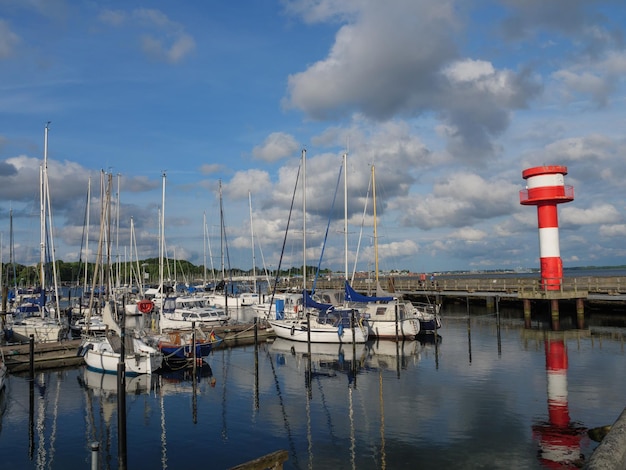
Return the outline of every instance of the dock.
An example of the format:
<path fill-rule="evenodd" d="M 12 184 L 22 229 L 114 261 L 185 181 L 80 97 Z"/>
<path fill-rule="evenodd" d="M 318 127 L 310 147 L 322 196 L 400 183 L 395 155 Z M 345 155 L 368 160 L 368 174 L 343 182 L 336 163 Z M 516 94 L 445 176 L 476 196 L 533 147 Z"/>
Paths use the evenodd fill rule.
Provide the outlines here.
<path fill-rule="evenodd" d="M 33 370 L 67 367 L 80 365 L 84 363 L 84 358 L 77 354 L 82 339 L 74 339 L 59 342 L 33 343 L 33 353 L 32 362 Z M 263 323 L 258 324 L 255 333 L 255 323 L 248 324 L 236 324 L 212 328 L 216 335 L 222 340 L 217 347 L 223 348 L 255 344 L 255 341 L 264 342 L 269 338 L 274 336 L 274 332 Z M 2 345 L 0 349 L 8 369 L 11 373 L 28 372 L 31 367 L 30 343 Z"/>
<path fill-rule="evenodd" d="M 57 368 L 80 365 L 84 362 L 83 357 L 77 355 L 78 348 L 81 343 L 81 339 L 57 342 L 37 343 L 33 343 L 33 370 L 39 370 L 53 368 Z M 7 367 L 11 373 L 24 372 L 29 371 L 31 366 L 30 347 L 30 343 L 20 344 L 8 345 L 0 347 Z"/>
<path fill-rule="evenodd" d="M 255 323 L 248 324 L 239 324 L 220 326 L 211 329 L 222 341 L 218 347 L 231 347 L 255 344 L 255 341 L 264 342 L 269 338 L 273 338 L 275 335 L 272 329 L 268 327 L 265 323 L 258 323 L 255 334 Z"/>

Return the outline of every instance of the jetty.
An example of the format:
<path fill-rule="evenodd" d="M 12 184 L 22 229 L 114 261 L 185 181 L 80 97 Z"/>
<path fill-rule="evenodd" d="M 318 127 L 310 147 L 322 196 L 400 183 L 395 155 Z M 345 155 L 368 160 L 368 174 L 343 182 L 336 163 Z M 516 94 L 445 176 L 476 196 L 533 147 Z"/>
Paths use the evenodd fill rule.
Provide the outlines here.
<path fill-rule="evenodd" d="M 13 373 L 80 365 L 84 363 L 84 358 L 78 354 L 78 349 L 82 341 L 81 338 L 56 342 L 47 342 L 39 343 L 32 341 L 28 343 L 17 343 L 0 346 L 0 351 L 3 356 L 8 369 Z M 214 327 L 206 332 L 213 331 L 221 340 L 217 347 L 224 348 L 255 344 L 255 342 L 264 342 L 269 338 L 274 336 L 273 331 L 263 322 L 253 322 L 244 324 L 237 324 Z"/>
<path fill-rule="evenodd" d="M 84 361 L 83 357 L 77 355 L 78 348 L 81 343 L 81 339 L 56 342 L 13 344 L 7 345 L 0 347 L 7 367 L 11 373 L 24 372 L 31 370 L 36 370 L 74 366 L 82 364 Z"/>
<path fill-rule="evenodd" d="M 579 328 L 583 328 L 585 310 L 595 308 L 622 313 L 626 313 L 626 276 L 594 276 L 564 277 L 549 283 L 536 272 L 536 276 L 492 273 L 464 274 L 444 274 L 428 277 L 421 275 L 404 275 L 382 276 L 378 279 L 382 287 L 389 292 L 401 295 L 412 301 L 426 301 L 440 306 L 448 302 L 484 302 L 488 308 L 501 301 L 513 303 L 518 302 L 524 311 L 525 324 L 530 327 L 533 310 L 542 310 L 543 305 L 548 307 L 551 314 L 553 329 L 558 330 L 560 305 L 575 308 Z M 376 294 L 376 285 L 373 279 L 360 277 L 350 285 L 359 293 Z M 344 289 L 343 278 L 317 279 L 316 289 Z M 280 288 L 286 290 L 296 290 L 301 287 L 301 279 L 284 280 Z"/>

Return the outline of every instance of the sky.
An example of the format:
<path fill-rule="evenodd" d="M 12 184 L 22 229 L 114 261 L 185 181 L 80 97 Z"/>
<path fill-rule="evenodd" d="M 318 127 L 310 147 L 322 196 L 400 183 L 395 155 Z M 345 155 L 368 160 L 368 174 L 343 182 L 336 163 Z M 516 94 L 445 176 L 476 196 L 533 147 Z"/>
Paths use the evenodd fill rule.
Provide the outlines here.
<path fill-rule="evenodd" d="M 575 200 L 559 206 L 559 242 L 564 267 L 626 265 L 626 139 L 626 49 L 625 45 L 626 7 L 622 0 L 392 0 L 322 0 L 213 2 L 38 0 L 0 0 L 0 227 L 3 260 L 35 265 L 40 257 L 40 170 L 44 156 L 44 128 L 49 121 L 47 167 L 53 247 L 55 260 L 94 262 L 107 183 L 111 180 L 111 243 L 114 259 L 133 260 L 159 256 L 162 218 L 167 259 L 184 259 L 210 269 L 300 267 L 304 261 L 340 272 L 378 269 L 420 272 L 539 268 L 539 246 L 536 207 L 519 205 L 523 169 L 546 165 L 566 165 L 565 185 L 574 186 Z"/>

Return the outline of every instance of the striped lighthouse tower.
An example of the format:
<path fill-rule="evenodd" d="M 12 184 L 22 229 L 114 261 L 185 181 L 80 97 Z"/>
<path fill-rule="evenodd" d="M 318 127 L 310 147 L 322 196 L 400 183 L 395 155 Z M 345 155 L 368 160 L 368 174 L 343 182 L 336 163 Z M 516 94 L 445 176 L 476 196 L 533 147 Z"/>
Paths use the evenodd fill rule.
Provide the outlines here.
<path fill-rule="evenodd" d="M 569 202 L 574 199 L 574 191 L 572 186 L 565 186 L 564 177 L 567 173 L 567 167 L 563 166 L 552 165 L 529 168 L 523 171 L 522 176 L 527 181 L 525 190 L 520 191 L 520 204 L 537 206 L 540 252 L 541 276 L 542 288 L 546 290 L 560 290 L 562 277 L 562 263 L 560 255 L 558 224 L 557 204 Z"/>

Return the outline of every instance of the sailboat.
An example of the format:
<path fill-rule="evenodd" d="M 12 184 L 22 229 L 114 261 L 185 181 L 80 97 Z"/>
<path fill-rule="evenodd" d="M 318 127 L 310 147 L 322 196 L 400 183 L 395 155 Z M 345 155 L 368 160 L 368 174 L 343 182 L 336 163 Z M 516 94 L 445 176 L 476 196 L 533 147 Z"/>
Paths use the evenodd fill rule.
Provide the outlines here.
<path fill-rule="evenodd" d="M 375 264 L 375 278 L 377 290 L 376 296 L 366 296 L 355 291 L 346 278 L 345 285 L 345 299 L 348 305 L 362 309 L 368 319 L 369 335 L 376 338 L 387 339 L 415 339 L 421 331 L 420 312 L 411 302 L 405 301 L 382 290 L 379 280 L 377 223 L 376 218 L 376 199 L 375 168 L 372 164 L 371 175 L 373 194 L 374 236 Z"/>
<path fill-rule="evenodd" d="M 166 295 L 156 298 L 159 330 L 157 334 L 144 334 L 143 339 L 147 345 L 159 351 L 163 357 L 163 362 L 171 367 L 185 366 L 190 360 L 197 359 L 201 361 L 209 355 L 213 347 L 219 340 L 215 334 L 207 334 L 202 331 L 201 327 L 220 325 L 227 322 L 228 318 L 222 309 L 207 305 L 203 298 L 190 296 L 174 296 Z M 162 205 L 161 210 L 159 260 L 159 293 L 164 291 L 163 267 L 165 254 L 164 219 L 165 209 L 165 188 L 166 174 L 163 172 Z"/>
<path fill-rule="evenodd" d="M 124 335 L 109 330 L 108 335 L 95 337 L 85 337 L 79 349 L 78 354 L 83 356 L 87 367 L 95 371 L 110 373 L 117 373 L 119 363 L 123 360 L 125 364 L 125 375 L 132 376 L 146 374 L 151 374 L 161 367 L 163 360 L 163 355 L 158 349 L 147 344 L 138 334 Z M 111 323 L 112 313 L 115 303 L 111 301 L 107 301 L 103 309 L 103 317 L 109 326 Z"/>
<path fill-rule="evenodd" d="M 210 304 L 224 308 L 239 308 L 246 304 L 250 305 L 250 299 L 246 298 L 242 299 L 236 289 L 235 283 L 227 281 L 226 274 L 226 270 L 225 255 L 228 259 L 228 247 L 226 233 L 226 227 L 224 219 L 222 184 L 221 179 L 219 182 L 219 199 L 220 221 L 221 268 L 221 279 L 214 287 L 212 292 L 205 295 Z M 230 274 L 230 263 L 228 260 L 229 266 L 229 276 Z"/>
<path fill-rule="evenodd" d="M 51 245 L 54 239 L 52 230 L 51 209 L 47 170 L 48 164 L 48 139 L 49 123 L 45 125 L 44 140 L 44 159 L 43 164 L 40 168 L 40 234 L 41 238 L 40 247 L 40 275 L 39 298 L 17 306 L 10 320 L 10 327 L 15 338 L 21 341 L 29 341 L 31 334 L 36 342 L 52 342 L 66 339 L 69 331 L 67 322 L 62 320 L 59 304 L 59 295 L 57 285 L 57 272 L 53 246 L 48 246 L 48 238 Z M 50 267 L 52 271 L 53 295 L 54 306 L 48 303 L 48 288 L 47 283 Z M 47 258 L 52 253 L 52 260 Z"/>
<path fill-rule="evenodd" d="M 316 302 L 311 298 L 306 289 L 306 167 L 306 151 L 302 150 L 302 166 L 303 222 L 303 283 L 302 302 L 303 308 L 294 312 L 285 312 L 282 316 L 277 313 L 276 318 L 268 321 L 277 337 L 295 341 L 314 343 L 365 343 L 368 338 L 368 329 L 363 323 L 359 310 L 349 307 L 345 308 Z"/>
<path fill-rule="evenodd" d="M 113 300 L 107 299 L 102 310 L 103 321 L 108 327 L 107 334 L 103 336 L 85 336 L 78 350 L 78 355 L 83 357 L 87 366 L 93 370 L 108 373 L 117 373 L 119 363 L 125 363 L 125 375 L 131 376 L 143 374 L 151 374 L 160 368 L 164 357 L 157 348 L 149 345 L 142 339 L 137 331 L 126 334 L 124 324 L 125 320 L 124 309 Z M 92 291 L 87 319 L 89 322 L 89 314 L 92 310 L 94 292 L 98 278 L 103 251 L 105 228 L 109 225 L 108 209 L 110 202 L 111 175 L 109 173 L 106 195 L 102 209 L 100 233 L 97 256 L 95 265 Z M 107 287 L 107 294 L 112 290 Z M 109 282 L 104 283 L 110 288 Z M 120 324 L 116 319 L 121 318 Z"/>

